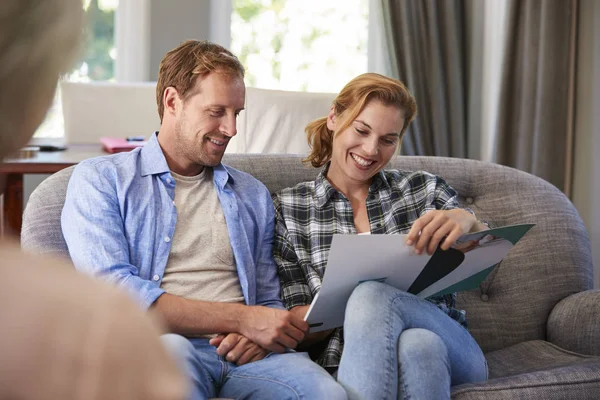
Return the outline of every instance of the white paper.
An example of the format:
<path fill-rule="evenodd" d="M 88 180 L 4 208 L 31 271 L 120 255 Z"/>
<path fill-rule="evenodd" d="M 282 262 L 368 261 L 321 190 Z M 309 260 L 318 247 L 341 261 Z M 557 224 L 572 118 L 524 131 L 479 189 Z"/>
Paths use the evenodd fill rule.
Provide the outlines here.
<path fill-rule="evenodd" d="M 416 255 L 413 247 L 405 245 L 407 234 L 395 234 L 391 235 L 334 235 L 320 291 L 311 304 L 304 319 L 311 325 L 311 333 L 342 326 L 347 302 L 354 288 L 363 281 L 378 280 L 405 291 L 409 289 L 432 257 L 426 254 Z M 464 260 L 455 270 L 421 291 L 418 295 L 424 298 L 433 295 L 493 266 L 502 260 L 517 241 L 534 225 L 530 224 L 513 225 L 465 235 L 456 243 L 463 243 Z M 473 241 L 474 246 L 468 245 Z"/>
<path fill-rule="evenodd" d="M 403 290 L 407 290 L 423 269 L 431 257 L 427 254 L 416 255 L 413 247 L 405 245 L 407 234 L 394 234 L 390 235 L 334 235 L 320 291 L 313 301 L 304 319 L 311 325 L 311 332 L 315 332 L 338 327 L 343 325 L 346 304 L 354 288 L 363 281 L 378 280 Z"/>

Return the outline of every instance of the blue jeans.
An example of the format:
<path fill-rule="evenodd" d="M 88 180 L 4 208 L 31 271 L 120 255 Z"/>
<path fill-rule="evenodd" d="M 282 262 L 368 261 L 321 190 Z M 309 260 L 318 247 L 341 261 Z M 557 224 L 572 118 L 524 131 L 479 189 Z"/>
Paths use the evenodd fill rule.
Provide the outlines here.
<path fill-rule="evenodd" d="M 190 378 L 192 387 L 191 400 L 207 399 L 213 397 L 222 397 L 236 399 L 323 399 L 346 400 L 347 396 L 343 388 L 322 368 L 311 360 L 306 353 L 291 352 L 282 354 L 271 353 L 262 360 L 239 366 L 227 361 L 216 353 L 216 348 L 210 345 L 207 339 L 190 339 L 174 334 L 162 335 L 162 341 Z"/>
<path fill-rule="evenodd" d="M 352 294 L 347 304 L 344 326 L 344 347 L 338 373 L 338 380 L 347 391 L 349 399 L 450 399 L 450 386 L 487 380 L 487 363 L 481 350 L 467 330 L 432 303 L 380 282 L 366 282 L 359 285 Z"/>

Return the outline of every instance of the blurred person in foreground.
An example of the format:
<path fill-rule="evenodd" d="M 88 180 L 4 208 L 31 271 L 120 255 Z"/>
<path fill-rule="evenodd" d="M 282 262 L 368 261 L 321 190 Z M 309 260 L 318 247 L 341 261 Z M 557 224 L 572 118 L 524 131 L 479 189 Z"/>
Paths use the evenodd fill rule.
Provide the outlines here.
<path fill-rule="evenodd" d="M 161 344 L 159 329 L 153 320 L 116 289 L 78 274 L 72 267 L 61 261 L 22 253 L 17 244 L 4 238 L 0 243 L 0 267 L 2 274 L 0 287 L 0 399 L 58 399 L 62 400 L 139 399 L 173 400 L 186 398 L 186 382 Z M 70 67 L 78 48 L 82 30 L 82 0 L 1 0 L 0 6 L 0 161 L 26 144 L 42 121 L 52 101 L 59 76 Z"/>

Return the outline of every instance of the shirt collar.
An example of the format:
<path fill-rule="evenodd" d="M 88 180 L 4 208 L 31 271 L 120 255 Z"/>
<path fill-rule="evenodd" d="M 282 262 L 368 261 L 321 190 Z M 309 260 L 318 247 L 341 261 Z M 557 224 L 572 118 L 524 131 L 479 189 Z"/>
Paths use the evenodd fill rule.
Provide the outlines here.
<path fill-rule="evenodd" d="M 334 196 L 342 195 L 331 184 L 326 177 L 326 176 L 330 163 L 328 162 L 315 180 L 315 198 L 317 207 L 321 208 Z M 369 189 L 369 192 L 375 192 L 384 187 L 390 188 L 390 186 L 387 180 L 383 169 L 375 175 L 372 183 Z"/>
<path fill-rule="evenodd" d="M 151 136 L 147 143 L 143 147 L 140 154 L 141 162 L 141 175 L 144 176 L 164 173 L 169 172 L 169 168 L 159 143 L 157 138 L 158 136 L 158 132 L 154 132 Z"/>
<path fill-rule="evenodd" d="M 159 174 L 165 173 L 170 171 L 162 150 L 158 141 L 158 132 L 154 132 L 146 144 L 141 148 L 141 175 L 143 176 Z M 227 167 L 221 163 L 213 168 L 213 178 L 217 185 L 222 189 L 229 180 L 233 184 L 233 179 Z"/>
<path fill-rule="evenodd" d="M 329 162 L 326 165 L 318 175 L 315 181 L 315 196 L 316 204 L 318 208 L 322 208 L 329 200 L 331 198 L 339 192 L 335 189 L 327 179 L 326 174 L 329 167 Z"/>
<path fill-rule="evenodd" d="M 391 187 L 384 172 L 384 168 L 375 175 L 372 183 L 369 189 L 369 192 L 376 192 L 383 188 L 387 188 L 387 189 L 391 188 Z"/>
<path fill-rule="evenodd" d="M 229 170 L 228 167 L 221 163 L 220 162 L 217 166 L 213 167 L 213 179 L 216 184 L 220 189 L 224 189 L 224 188 L 228 181 L 232 184 L 234 183 L 234 179 Z"/>

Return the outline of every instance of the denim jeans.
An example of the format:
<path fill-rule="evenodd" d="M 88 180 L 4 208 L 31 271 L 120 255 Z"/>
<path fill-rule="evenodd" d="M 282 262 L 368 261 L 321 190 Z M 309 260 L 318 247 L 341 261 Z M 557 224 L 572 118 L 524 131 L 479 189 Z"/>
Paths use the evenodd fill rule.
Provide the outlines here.
<path fill-rule="evenodd" d="M 281 354 L 270 353 L 262 360 L 239 366 L 227 361 L 216 353 L 216 348 L 210 345 L 207 339 L 188 339 L 180 335 L 168 334 L 162 336 L 163 342 L 169 351 L 178 361 L 190 379 L 192 388 L 191 400 L 207 399 L 213 397 L 222 397 L 236 399 L 321 399 L 346 400 L 347 396 L 343 388 L 322 368 L 311 360 L 306 353 L 292 352 Z"/>
<path fill-rule="evenodd" d="M 344 326 L 344 347 L 337 376 L 338 380 L 347 391 L 349 399 L 412 399 L 435 400 L 450 399 L 450 386 L 466 383 L 487 380 L 487 363 L 481 350 L 467 330 L 432 303 L 380 282 L 366 282 L 359 285 L 352 294 L 347 304 Z"/>

